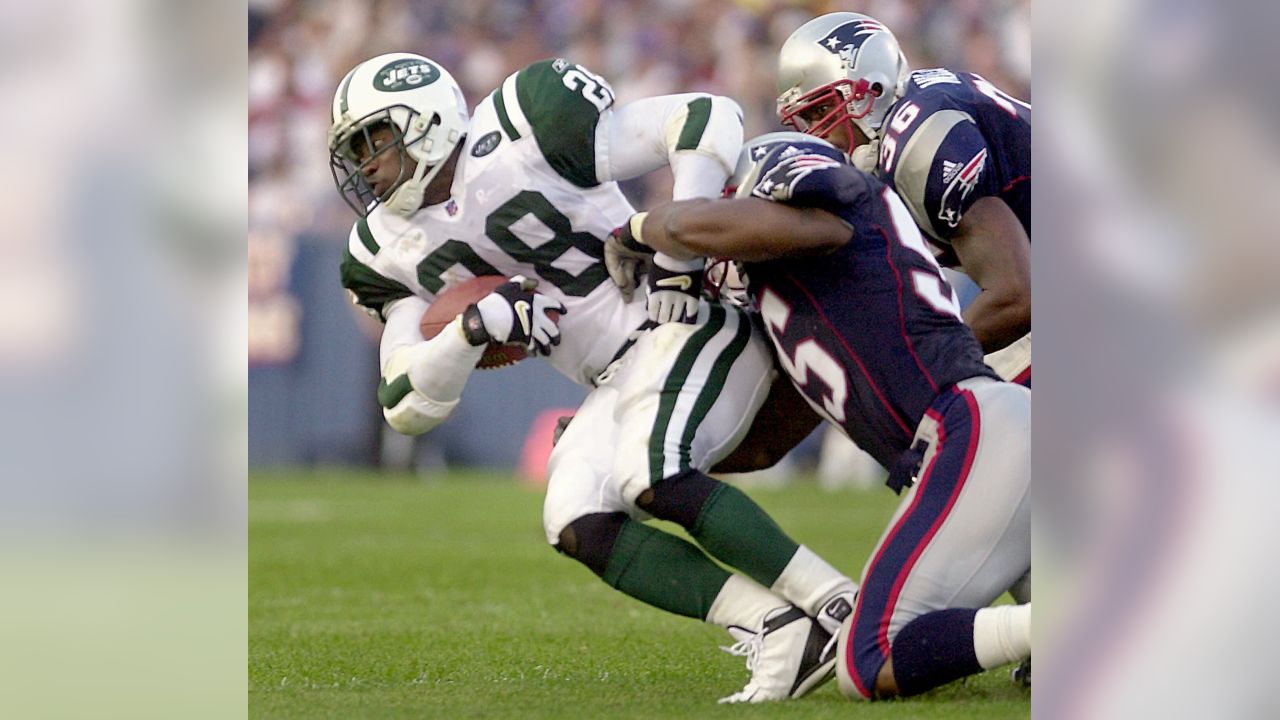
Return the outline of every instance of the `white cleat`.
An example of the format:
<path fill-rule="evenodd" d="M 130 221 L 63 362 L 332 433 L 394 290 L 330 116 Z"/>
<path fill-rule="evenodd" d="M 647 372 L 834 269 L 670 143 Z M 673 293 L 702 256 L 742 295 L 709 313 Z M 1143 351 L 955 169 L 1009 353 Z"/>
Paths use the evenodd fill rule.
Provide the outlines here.
<path fill-rule="evenodd" d="M 741 691 L 720 699 L 720 703 L 753 703 L 800 698 L 832 677 L 835 663 L 834 644 L 829 642 L 831 636 L 824 628 L 795 606 L 784 606 L 766 614 L 761 632 L 751 633 L 739 628 L 731 628 L 730 632 L 740 641 L 725 650 L 735 655 L 747 657 L 747 667 L 752 673 L 751 679 Z"/>
<path fill-rule="evenodd" d="M 844 621 L 852 612 L 857 596 L 856 589 L 835 595 L 822 606 L 816 614 L 815 619 L 826 631 L 834 637 Z"/>
<path fill-rule="evenodd" d="M 1022 661 L 1022 662 L 1011 671 L 1011 678 L 1014 683 L 1022 687 L 1030 688 L 1032 683 L 1031 676 L 1031 658 Z"/>
<path fill-rule="evenodd" d="M 828 644 L 823 650 L 823 658 L 833 656 L 837 650 L 840 629 L 844 621 L 852 615 L 853 609 L 857 596 L 857 589 L 839 594 L 831 598 L 821 607 L 816 615 L 815 620 L 820 626 L 830 634 Z"/>

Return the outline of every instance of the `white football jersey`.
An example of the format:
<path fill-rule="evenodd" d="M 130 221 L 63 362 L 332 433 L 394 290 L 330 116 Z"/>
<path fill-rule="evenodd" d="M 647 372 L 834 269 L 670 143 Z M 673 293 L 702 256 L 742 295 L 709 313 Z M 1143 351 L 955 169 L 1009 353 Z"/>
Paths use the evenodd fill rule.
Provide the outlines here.
<path fill-rule="evenodd" d="M 643 292 L 627 303 L 610 280 L 603 262 L 603 239 L 635 212 L 614 182 L 598 182 L 596 128 L 599 117 L 614 101 L 606 82 L 573 63 L 560 59 L 536 63 L 514 74 L 477 106 L 458 163 L 450 201 L 421 209 L 408 219 L 378 207 L 354 226 L 342 266 L 342 281 L 356 302 L 380 316 L 387 304 L 413 294 L 429 301 L 451 286 L 480 275 L 524 276 L 539 279 L 538 291 L 562 302 L 568 311 L 560 321 L 562 340 L 547 361 L 574 381 L 588 385 L 612 361 L 647 316 Z"/>

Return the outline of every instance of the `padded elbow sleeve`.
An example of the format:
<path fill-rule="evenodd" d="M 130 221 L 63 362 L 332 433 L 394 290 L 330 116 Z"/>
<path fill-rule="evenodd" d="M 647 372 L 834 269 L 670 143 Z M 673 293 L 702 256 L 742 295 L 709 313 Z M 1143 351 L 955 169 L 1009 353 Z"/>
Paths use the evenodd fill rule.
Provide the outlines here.
<path fill-rule="evenodd" d="M 468 346 L 456 325 L 459 321 L 455 320 L 436 337 L 395 351 L 387 361 L 378 390 L 378 399 L 386 419 L 392 428 L 404 434 L 415 435 L 427 432 L 445 420 L 459 403 L 462 390 L 484 348 Z"/>
<path fill-rule="evenodd" d="M 418 435 L 428 432 L 444 421 L 458 404 L 458 400 L 448 403 L 439 403 L 411 390 L 393 407 L 383 409 L 384 418 L 393 429 L 405 435 Z"/>

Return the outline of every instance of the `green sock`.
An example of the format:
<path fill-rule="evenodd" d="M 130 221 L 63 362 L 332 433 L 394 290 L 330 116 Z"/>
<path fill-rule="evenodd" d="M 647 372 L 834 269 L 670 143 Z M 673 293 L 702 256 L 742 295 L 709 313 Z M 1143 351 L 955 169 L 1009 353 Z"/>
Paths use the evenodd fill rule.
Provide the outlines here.
<path fill-rule="evenodd" d="M 767 513 L 744 493 L 735 487 L 722 483 L 708 498 L 690 533 L 712 556 L 744 573 L 765 587 L 772 587 L 800 546 L 786 534 Z"/>
<path fill-rule="evenodd" d="M 623 526 L 605 568 L 603 579 L 609 585 L 632 597 L 655 607 L 680 615 L 705 620 L 713 602 L 730 575 L 695 546 L 682 539 L 635 521 L 627 520 Z"/>

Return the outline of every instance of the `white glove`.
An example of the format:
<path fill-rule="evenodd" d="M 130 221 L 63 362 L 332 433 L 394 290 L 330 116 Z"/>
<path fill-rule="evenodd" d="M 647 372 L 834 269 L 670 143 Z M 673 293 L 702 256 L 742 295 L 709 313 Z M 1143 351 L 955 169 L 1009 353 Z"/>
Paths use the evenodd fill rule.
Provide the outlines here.
<path fill-rule="evenodd" d="M 660 324 L 671 322 L 693 323 L 696 319 L 701 295 L 705 260 L 700 258 L 690 261 L 677 260 L 658 252 L 653 258 L 653 264 L 648 273 L 648 314 L 650 321 Z"/>
<path fill-rule="evenodd" d="M 475 304 L 468 307 L 463 314 L 463 330 L 470 345 L 479 345 L 491 342 L 522 345 L 535 354 L 549 355 L 552 347 L 560 343 L 560 332 L 557 324 L 559 316 L 568 313 L 563 304 L 547 296 L 533 291 L 539 281 L 516 275 Z M 556 317 L 550 316 L 552 312 L 559 313 Z"/>

